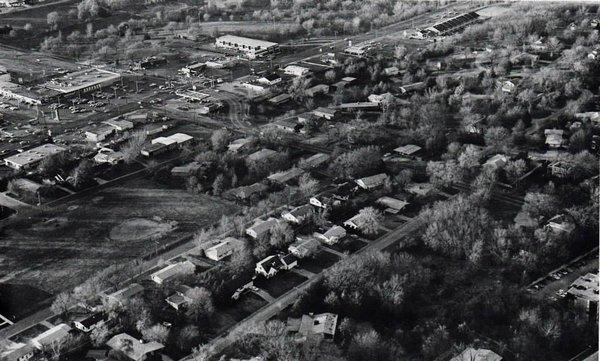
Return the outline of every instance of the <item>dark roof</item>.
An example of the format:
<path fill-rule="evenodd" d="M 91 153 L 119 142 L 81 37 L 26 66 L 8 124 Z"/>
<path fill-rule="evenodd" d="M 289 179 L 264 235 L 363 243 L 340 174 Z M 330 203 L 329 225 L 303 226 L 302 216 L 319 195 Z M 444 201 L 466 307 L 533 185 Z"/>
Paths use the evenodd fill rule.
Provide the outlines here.
<path fill-rule="evenodd" d="M 471 12 L 447 20 L 443 22 L 437 24 L 432 27 L 441 32 L 445 32 L 449 30 L 463 25 L 469 22 L 478 18 L 480 15 L 475 12 Z"/>
<path fill-rule="evenodd" d="M 270 81 L 272 81 L 280 78 L 280 76 L 274 73 L 270 73 L 268 74 L 264 74 L 262 77 Z"/>
<path fill-rule="evenodd" d="M 287 265 L 297 262 L 298 258 L 292 254 L 291 253 L 281 257 L 281 262 Z"/>
<path fill-rule="evenodd" d="M 76 320 L 76 322 L 80 322 L 83 326 L 88 327 L 92 326 L 100 322 L 101 321 L 106 320 L 106 317 L 104 313 L 100 312 L 96 313 L 84 316 Z"/>

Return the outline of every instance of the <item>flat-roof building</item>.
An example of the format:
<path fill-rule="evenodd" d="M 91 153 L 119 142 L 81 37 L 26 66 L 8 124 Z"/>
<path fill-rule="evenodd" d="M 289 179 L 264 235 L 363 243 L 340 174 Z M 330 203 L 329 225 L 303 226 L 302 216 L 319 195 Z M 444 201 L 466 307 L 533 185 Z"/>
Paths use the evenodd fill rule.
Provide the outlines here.
<path fill-rule="evenodd" d="M 230 49 L 234 49 L 245 53 L 248 58 L 252 59 L 273 53 L 278 50 L 279 46 L 277 43 L 232 35 L 225 35 L 216 39 L 215 46 Z"/>
<path fill-rule="evenodd" d="M 12 156 L 8 157 L 4 159 L 4 163 L 8 166 L 12 168 L 17 170 L 30 168 L 35 166 L 40 163 L 44 159 L 56 154 L 66 151 L 66 149 L 54 144 L 49 143 L 37 147 Z"/>
<path fill-rule="evenodd" d="M 55 78 L 41 85 L 42 87 L 53 90 L 65 96 L 81 94 L 99 90 L 113 84 L 121 79 L 121 75 L 115 72 L 96 68 L 92 68 L 69 73 L 61 77 Z"/>

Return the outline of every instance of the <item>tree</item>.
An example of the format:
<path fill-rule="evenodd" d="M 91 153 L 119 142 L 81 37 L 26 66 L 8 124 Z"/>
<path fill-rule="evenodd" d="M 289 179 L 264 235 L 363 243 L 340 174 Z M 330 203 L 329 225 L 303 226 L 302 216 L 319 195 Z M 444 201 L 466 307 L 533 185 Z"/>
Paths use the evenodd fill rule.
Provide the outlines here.
<path fill-rule="evenodd" d="M 187 352 L 196 344 L 200 336 L 200 332 L 198 327 L 194 325 L 187 325 L 181 329 L 177 338 L 177 344 L 181 351 Z"/>
<path fill-rule="evenodd" d="M 73 305 L 73 300 L 72 295 L 68 292 L 63 292 L 59 294 L 58 294 L 51 306 L 51 309 L 54 313 L 59 314 L 64 314 L 68 313 L 69 308 Z"/>
<path fill-rule="evenodd" d="M 134 162 L 137 157 L 139 156 L 147 137 L 146 131 L 137 131 L 132 135 L 127 144 L 122 150 L 124 161 L 129 164 Z"/>
<path fill-rule="evenodd" d="M 50 177 L 55 175 L 61 172 L 66 167 L 69 162 L 67 155 L 63 152 L 49 156 L 43 159 L 39 164 L 37 168 L 37 172 L 43 176 Z"/>
<path fill-rule="evenodd" d="M 83 188 L 93 183 L 93 163 L 88 159 L 83 159 L 79 164 L 72 172 L 70 181 L 74 188 L 79 189 Z"/>
<path fill-rule="evenodd" d="M 212 186 L 213 195 L 219 195 L 224 191 L 225 185 L 225 179 L 223 175 L 224 174 L 219 174 L 214 180 Z"/>
<path fill-rule="evenodd" d="M 299 189 L 302 193 L 306 197 L 314 195 L 317 192 L 319 188 L 319 182 L 315 179 L 310 176 L 310 174 L 306 173 L 300 177 L 298 184 Z"/>
<path fill-rule="evenodd" d="M 527 171 L 527 167 L 525 161 L 522 159 L 518 159 L 513 161 L 508 161 L 504 167 L 504 171 L 507 177 L 510 181 L 514 183 L 524 175 Z"/>
<path fill-rule="evenodd" d="M 330 171 L 334 174 L 347 177 L 349 178 L 358 177 L 376 170 L 380 167 L 381 161 L 381 153 L 379 148 L 374 146 L 365 146 L 340 155 L 333 160 L 329 167 Z"/>
<path fill-rule="evenodd" d="M 486 145 L 492 147 L 502 147 L 506 146 L 509 139 L 510 133 L 505 128 L 501 127 L 491 127 L 485 132 L 484 138 Z"/>
<path fill-rule="evenodd" d="M 186 311 L 186 315 L 191 318 L 198 322 L 202 320 L 207 320 L 211 318 L 214 312 L 214 306 L 212 298 L 211 292 L 205 288 L 201 287 L 197 287 L 192 289 L 187 292 L 186 296 L 192 300 L 189 303 Z"/>
<path fill-rule="evenodd" d="M 99 324 L 90 332 L 89 336 L 93 346 L 98 347 L 104 345 L 108 339 L 109 335 L 110 335 L 110 331 L 106 323 L 103 322 Z"/>
<path fill-rule="evenodd" d="M 426 171 L 430 179 L 430 182 L 436 186 L 440 187 L 452 185 L 456 182 L 461 181 L 463 177 L 463 170 L 459 167 L 457 162 L 453 159 L 445 161 L 431 161 L 427 163 Z"/>
<path fill-rule="evenodd" d="M 32 24 L 30 23 L 26 23 L 24 27 L 24 30 L 28 32 L 30 32 L 33 28 Z"/>
<path fill-rule="evenodd" d="M 170 329 L 165 326 L 161 324 L 156 324 L 148 328 L 143 329 L 141 332 L 145 340 L 158 342 L 164 344 L 167 340 L 169 335 Z"/>
<path fill-rule="evenodd" d="M 381 226 L 381 223 L 383 219 L 381 212 L 372 207 L 365 207 L 359 211 L 361 221 L 360 228 L 363 233 L 368 234 L 377 234 Z"/>
<path fill-rule="evenodd" d="M 555 216 L 559 209 L 559 203 L 555 196 L 553 195 L 537 192 L 530 192 L 525 195 L 522 210 L 528 212 L 531 217 L 535 219 L 541 217 L 550 217 Z"/>
<path fill-rule="evenodd" d="M 213 131 L 211 135 L 211 139 L 212 149 L 215 151 L 222 151 L 226 149 L 229 143 L 230 136 L 229 132 L 225 129 L 220 129 Z"/>
<path fill-rule="evenodd" d="M 49 25 L 54 29 L 58 28 L 59 24 L 62 20 L 62 18 L 60 14 L 56 11 L 54 11 L 47 14 L 47 24 Z"/>
<path fill-rule="evenodd" d="M 279 222 L 271 229 L 270 236 L 270 244 L 274 247 L 282 249 L 285 248 L 294 241 L 294 231 L 288 223 L 284 222 Z"/>
<path fill-rule="evenodd" d="M 450 345 L 450 339 L 449 334 L 445 326 L 440 325 L 432 331 L 433 332 L 424 339 L 422 345 L 422 351 L 424 356 L 428 359 L 434 359 L 449 349 Z"/>

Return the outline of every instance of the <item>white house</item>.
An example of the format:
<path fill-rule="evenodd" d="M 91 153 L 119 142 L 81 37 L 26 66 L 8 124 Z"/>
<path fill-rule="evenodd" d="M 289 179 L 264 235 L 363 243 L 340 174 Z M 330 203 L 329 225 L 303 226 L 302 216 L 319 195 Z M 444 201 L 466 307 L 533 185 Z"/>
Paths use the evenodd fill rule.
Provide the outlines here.
<path fill-rule="evenodd" d="M 490 350 L 486 349 L 476 349 L 469 347 L 462 352 L 457 356 L 453 357 L 450 361 L 501 361 L 502 357 Z"/>
<path fill-rule="evenodd" d="M 179 275 L 192 274 L 195 270 L 195 266 L 191 261 L 186 260 L 178 263 L 171 264 L 151 274 L 150 278 L 156 283 L 160 285 L 172 278 Z"/>
<path fill-rule="evenodd" d="M 313 236 L 324 243 L 328 245 L 332 245 L 338 242 L 346 236 L 346 231 L 342 226 L 334 225 L 324 233 L 314 232 Z"/>
<path fill-rule="evenodd" d="M 228 237 L 217 244 L 209 248 L 205 249 L 205 254 L 207 258 L 217 261 L 219 261 L 233 254 L 236 247 L 235 247 L 240 241 L 232 237 Z"/>
<path fill-rule="evenodd" d="M 306 75 L 311 72 L 309 68 L 308 68 L 296 65 L 289 65 L 283 69 L 285 74 L 294 76 L 298 77 Z"/>
<path fill-rule="evenodd" d="M 260 220 L 260 219 L 256 221 L 254 225 L 246 229 L 246 234 L 252 238 L 256 239 L 261 237 L 268 233 L 278 222 L 278 220 L 272 217 L 271 217 L 264 221 Z"/>
<path fill-rule="evenodd" d="M 267 278 L 274 277 L 282 266 L 279 257 L 275 255 L 271 255 L 258 262 L 255 267 L 255 273 L 260 274 Z"/>
<path fill-rule="evenodd" d="M 408 202 L 394 198 L 386 196 L 384 196 L 379 198 L 376 202 L 381 205 L 388 208 L 385 210 L 389 213 L 397 213 L 409 204 Z"/>
<path fill-rule="evenodd" d="M 311 237 L 305 238 L 297 237 L 295 242 L 288 247 L 288 251 L 295 256 L 299 258 L 304 258 L 310 255 L 315 252 L 319 245 L 319 243 L 316 239 Z"/>
<path fill-rule="evenodd" d="M 356 184 L 360 187 L 367 190 L 370 190 L 383 186 L 388 177 L 385 173 L 382 173 L 371 176 L 362 178 L 356 180 Z"/>
<path fill-rule="evenodd" d="M 313 212 L 312 207 L 308 204 L 304 204 L 293 209 L 289 211 L 282 213 L 282 218 L 291 223 L 298 225 L 304 222 Z"/>
<path fill-rule="evenodd" d="M 73 321 L 74 326 L 78 329 L 84 332 L 89 332 L 96 328 L 99 325 L 105 322 L 107 318 L 105 314 L 101 312 L 91 314 L 80 317 Z"/>

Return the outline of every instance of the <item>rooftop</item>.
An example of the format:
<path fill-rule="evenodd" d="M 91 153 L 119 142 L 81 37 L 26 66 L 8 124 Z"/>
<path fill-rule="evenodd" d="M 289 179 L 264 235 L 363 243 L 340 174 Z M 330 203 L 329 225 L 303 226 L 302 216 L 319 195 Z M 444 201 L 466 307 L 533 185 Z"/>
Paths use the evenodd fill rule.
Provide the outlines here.
<path fill-rule="evenodd" d="M 130 359 L 135 360 L 142 360 L 144 355 L 164 348 L 163 344 L 156 342 L 152 342 L 144 343 L 125 333 L 123 333 L 115 336 L 110 339 L 106 344 L 113 349 L 121 351 L 127 355 Z"/>
<path fill-rule="evenodd" d="M 55 78 L 43 84 L 43 87 L 63 93 L 70 93 L 76 91 L 81 90 L 99 83 L 109 82 L 113 82 L 120 79 L 121 75 L 117 73 L 101 69 L 93 68 L 95 69 L 87 69 L 70 73 L 58 78 Z"/>
<path fill-rule="evenodd" d="M 216 39 L 217 42 L 228 42 L 247 45 L 251 47 L 269 48 L 270 47 L 276 46 L 279 44 L 272 42 L 267 41 L 232 35 L 225 35 Z"/>
<path fill-rule="evenodd" d="M 587 300 L 589 301 L 598 302 L 599 294 L 599 279 L 597 274 L 588 273 L 584 276 L 580 277 L 572 283 L 570 288 L 568 290 L 568 294 L 578 298 Z"/>
<path fill-rule="evenodd" d="M 23 166 L 32 163 L 34 163 L 52 155 L 60 153 L 66 150 L 65 148 L 59 146 L 54 144 L 48 143 L 12 156 L 5 158 L 5 162 L 9 162 Z"/>

